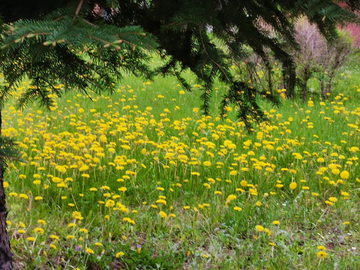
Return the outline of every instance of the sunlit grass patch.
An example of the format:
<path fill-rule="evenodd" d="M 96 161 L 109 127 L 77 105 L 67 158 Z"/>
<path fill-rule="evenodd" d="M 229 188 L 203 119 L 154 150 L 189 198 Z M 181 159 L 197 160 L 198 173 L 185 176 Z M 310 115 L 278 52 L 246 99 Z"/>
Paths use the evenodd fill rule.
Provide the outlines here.
<path fill-rule="evenodd" d="M 194 84 L 194 94 L 187 93 L 172 79 L 142 82 L 129 77 L 129 82 L 122 84 L 113 96 L 97 95 L 89 91 L 92 101 L 82 94 L 68 94 L 60 99 L 55 97 L 57 106 L 50 111 L 35 106 L 19 112 L 11 103 L 4 112 L 5 126 L 2 134 L 16 137 L 22 152 L 22 161 L 10 165 L 6 175 L 6 186 L 9 210 L 9 232 L 16 260 L 25 265 L 54 268 L 58 267 L 103 268 L 113 265 L 144 266 L 171 268 L 217 268 L 225 269 L 248 268 L 285 268 L 341 265 L 351 267 L 359 265 L 357 244 L 359 240 L 357 228 L 359 223 L 358 209 L 360 178 L 358 168 L 359 110 L 356 99 L 341 93 L 326 101 L 309 100 L 305 103 L 286 100 L 281 108 L 264 107 L 271 123 L 254 124 L 254 131 L 250 135 L 242 123 L 235 118 L 237 107 L 228 107 L 228 119 L 221 119 L 216 106 L 223 86 L 219 85 L 215 91 L 212 115 L 207 118 L 201 114 L 199 101 L 194 98 L 198 85 Z M 29 261 L 35 254 L 39 255 L 37 260 Z M 318 245 L 327 248 L 318 250 Z"/>

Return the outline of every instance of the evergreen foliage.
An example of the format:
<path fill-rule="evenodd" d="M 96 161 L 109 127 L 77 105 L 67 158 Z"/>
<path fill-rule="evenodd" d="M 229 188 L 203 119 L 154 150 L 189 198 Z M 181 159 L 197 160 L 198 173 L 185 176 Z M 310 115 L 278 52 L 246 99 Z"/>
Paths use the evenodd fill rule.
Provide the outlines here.
<path fill-rule="evenodd" d="M 271 88 L 267 91 L 252 88 L 247 81 L 238 81 L 233 75 L 230 68 L 230 60 L 241 61 L 247 56 L 244 46 L 248 46 L 263 59 L 265 64 L 269 62 L 266 50 L 271 50 L 275 58 L 282 62 L 284 77 L 288 96 L 293 96 L 296 77 L 294 62 L 288 48 L 298 49 L 294 36 L 294 26 L 298 18 L 305 15 L 310 22 L 316 24 L 323 35 L 330 41 L 337 36 L 336 25 L 349 21 L 356 22 L 358 17 L 351 11 L 360 9 L 360 1 L 353 0 L 341 1 L 348 4 L 350 10 L 345 10 L 330 0 L 296 0 L 292 1 L 278 0 L 247 1 L 239 0 L 177 0 L 171 1 L 161 0 L 85 1 L 65 0 L 53 2 L 45 1 L 15 0 L 0 4 L 3 11 L 4 21 L 8 23 L 18 19 L 23 19 L 13 23 L 2 42 L 2 50 L 0 60 L 4 74 L 9 84 L 1 91 L 0 102 L 3 103 L 12 87 L 22 80 L 26 74 L 32 80 L 34 87 L 28 90 L 20 100 L 20 106 L 26 105 L 28 101 L 39 98 L 45 106 L 51 106 L 48 96 L 51 92 L 60 95 L 62 90 L 55 87 L 56 83 L 64 83 L 64 91 L 73 87 L 85 92 L 88 87 L 99 93 L 104 90 L 112 91 L 113 86 L 125 71 L 151 78 L 154 74 L 147 64 L 148 56 L 144 50 L 158 48 L 165 64 L 154 72 L 175 75 L 186 89 L 190 90 L 190 85 L 181 75 L 181 71 L 188 68 L 196 74 L 202 87 L 203 110 L 205 114 L 209 114 L 209 104 L 214 83 L 216 78 L 228 85 L 228 93 L 224 93 L 222 107 L 223 115 L 229 102 L 239 105 L 240 109 L 238 116 L 249 126 L 249 119 L 259 121 L 266 120 L 257 102 L 258 97 L 267 99 L 277 106 L 279 102 Z M 31 5 L 31 13 L 16 7 Z M 266 64 L 270 76 L 272 67 Z"/>
<path fill-rule="evenodd" d="M 19 153 L 20 153 L 17 148 L 17 145 L 14 139 L 8 137 L 0 136 L 0 166 L 2 171 L 7 165 L 7 161 L 15 160 L 19 159 Z"/>
<path fill-rule="evenodd" d="M 88 22 L 78 15 L 74 18 L 74 12 L 70 9 L 63 9 L 49 15 L 43 20 L 22 20 L 15 23 L 7 33 L 2 45 L 3 52 L 1 57 L 2 71 L 8 83 L 0 93 L 0 104 L 2 104 L 9 94 L 12 87 L 21 81 L 27 76 L 31 79 L 33 86 L 22 95 L 19 101 L 20 107 L 37 98 L 44 106 L 51 107 L 51 99 L 48 94 L 61 95 L 61 90 L 56 85 L 63 82 L 65 91 L 73 87 L 85 92 L 89 88 L 98 93 L 105 90 L 113 91 L 116 80 L 122 77 L 124 72 L 131 72 L 137 75 L 143 75 L 149 78 L 153 75 L 146 62 L 149 58 L 143 48 L 150 49 L 157 46 L 156 42 L 138 26 L 131 26 L 120 28 L 110 25 L 97 26 Z"/>

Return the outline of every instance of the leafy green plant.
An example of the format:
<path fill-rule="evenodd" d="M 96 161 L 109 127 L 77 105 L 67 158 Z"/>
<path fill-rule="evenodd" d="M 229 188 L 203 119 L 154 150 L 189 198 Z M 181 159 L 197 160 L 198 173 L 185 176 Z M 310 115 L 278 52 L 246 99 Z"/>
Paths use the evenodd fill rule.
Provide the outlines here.
<path fill-rule="evenodd" d="M 128 251 L 127 254 L 121 258 L 121 262 L 124 264 L 126 269 L 178 269 L 182 267 L 185 260 L 185 254 L 178 253 L 171 253 L 171 252 L 167 254 L 160 250 L 156 252 L 155 248 L 149 249 L 145 246 L 138 245 L 136 250 L 131 250 L 128 246 L 121 249 Z"/>

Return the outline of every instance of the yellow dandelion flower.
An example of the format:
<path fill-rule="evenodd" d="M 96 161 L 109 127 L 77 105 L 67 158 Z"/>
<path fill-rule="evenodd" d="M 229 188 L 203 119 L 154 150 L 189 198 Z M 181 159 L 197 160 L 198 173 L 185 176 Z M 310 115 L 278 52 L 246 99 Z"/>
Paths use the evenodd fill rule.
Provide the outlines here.
<path fill-rule="evenodd" d="M 167 203 L 164 199 L 160 199 L 156 201 L 156 203 L 161 204 L 162 204 L 166 205 Z"/>
<path fill-rule="evenodd" d="M 54 235 L 50 235 L 50 238 L 56 240 L 60 240 L 60 238 L 58 236 Z"/>
<path fill-rule="evenodd" d="M 24 199 L 28 199 L 28 196 L 25 194 L 20 194 L 19 197 Z"/>
<path fill-rule="evenodd" d="M 237 175 L 238 171 L 234 170 L 232 171 L 230 171 L 230 175 L 233 176 Z"/>
<path fill-rule="evenodd" d="M 85 171 L 89 169 L 89 166 L 85 165 L 82 165 L 79 170 L 80 172 Z"/>
<path fill-rule="evenodd" d="M 91 254 L 95 254 L 95 253 L 92 249 L 87 247 L 85 250 L 86 253 Z"/>
<path fill-rule="evenodd" d="M 205 167 L 210 167 L 211 166 L 211 162 L 209 161 L 204 161 L 203 164 Z"/>
<path fill-rule="evenodd" d="M 349 172 L 345 170 L 340 173 L 340 177 L 343 179 L 348 179 L 350 174 L 349 173 Z"/>
<path fill-rule="evenodd" d="M 236 199 L 237 197 L 234 195 L 232 194 L 228 196 L 227 201 L 229 202 Z"/>
<path fill-rule="evenodd" d="M 66 173 L 66 171 L 67 171 L 65 167 L 60 165 L 58 165 L 54 168 L 56 169 L 61 173 Z"/>
<path fill-rule="evenodd" d="M 45 233 L 44 232 L 44 229 L 40 228 L 35 228 L 34 231 L 34 233 L 41 234 Z"/>
<path fill-rule="evenodd" d="M 161 211 L 160 211 L 159 215 L 161 216 L 159 217 L 166 219 L 167 218 L 167 214 L 165 212 Z"/>
<path fill-rule="evenodd" d="M 319 251 L 317 254 L 317 256 L 318 258 L 323 259 L 327 258 L 327 253 L 324 251 Z"/>
<path fill-rule="evenodd" d="M 112 200 L 107 200 L 105 204 L 105 207 L 111 207 L 115 206 L 115 202 Z"/>
<path fill-rule="evenodd" d="M 52 180 L 54 183 L 58 183 L 62 181 L 63 180 L 58 177 L 53 177 Z"/>
<path fill-rule="evenodd" d="M 296 182 L 292 182 L 290 185 L 290 189 L 294 190 L 295 189 L 297 188 L 297 183 Z"/>
<path fill-rule="evenodd" d="M 328 205 L 333 206 L 334 204 L 330 201 L 326 200 L 325 203 Z"/>
<path fill-rule="evenodd" d="M 85 233 L 88 233 L 88 230 L 86 228 L 82 228 L 78 231 Z"/>
<path fill-rule="evenodd" d="M 44 220 L 39 219 L 37 222 L 38 223 L 44 225 L 46 225 L 46 221 Z"/>
<path fill-rule="evenodd" d="M 211 188 L 211 185 L 208 183 L 204 183 L 204 186 L 209 189 Z"/>
<path fill-rule="evenodd" d="M 135 224 L 135 221 L 127 217 L 123 218 L 123 221 L 126 222 L 133 224 Z"/>
<path fill-rule="evenodd" d="M 256 231 L 263 232 L 265 231 L 265 228 L 263 226 L 259 225 L 258 225 L 255 227 Z"/>
<path fill-rule="evenodd" d="M 125 253 L 123 252 L 120 252 L 116 253 L 115 257 L 116 255 L 116 258 L 119 258 L 125 255 Z"/>
<path fill-rule="evenodd" d="M 81 220 L 83 219 L 81 213 L 77 211 L 75 211 L 72 213 L 72 217 L 76 219 Z"/>

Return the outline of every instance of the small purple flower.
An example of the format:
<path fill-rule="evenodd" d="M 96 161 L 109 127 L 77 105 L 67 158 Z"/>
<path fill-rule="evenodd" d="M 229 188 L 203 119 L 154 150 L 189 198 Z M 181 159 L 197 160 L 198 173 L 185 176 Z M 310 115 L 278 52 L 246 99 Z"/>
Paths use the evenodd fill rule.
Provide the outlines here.
<path fill-rule="evenodd" d="M 137 245 L 137 247 L 138 249 L 142 247 L 141 245 Z"/>
<path fill-rule="evenodd" d="M 76 247 L 75 245 L 75 250 L 78 251 L 79 251 L 80 247 L 78 244 Z"/>

